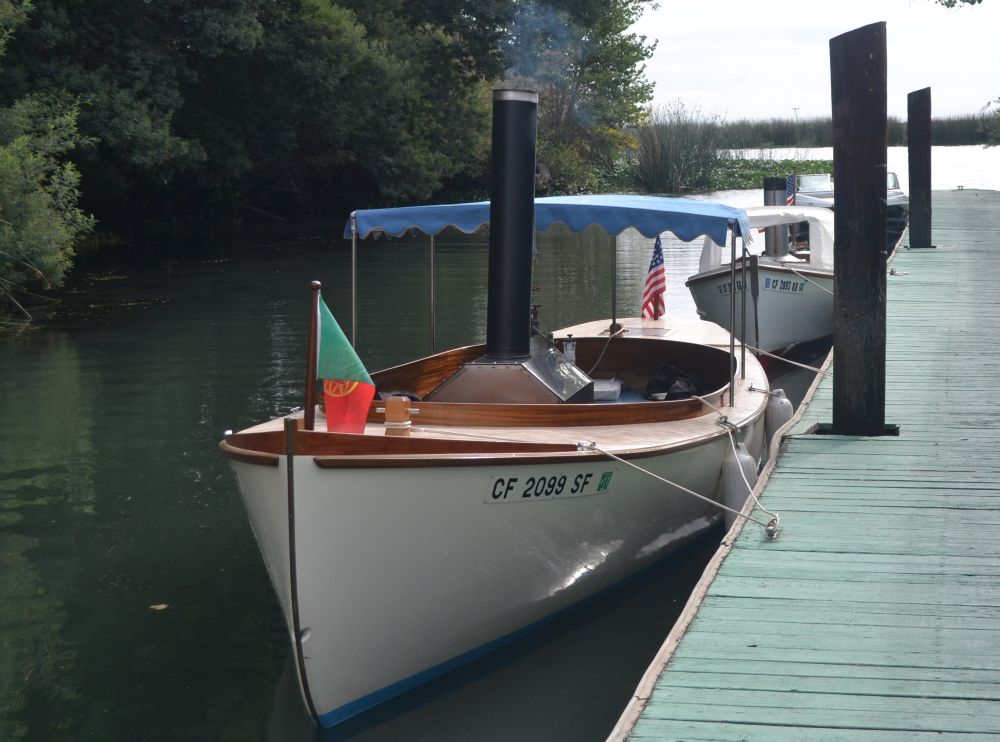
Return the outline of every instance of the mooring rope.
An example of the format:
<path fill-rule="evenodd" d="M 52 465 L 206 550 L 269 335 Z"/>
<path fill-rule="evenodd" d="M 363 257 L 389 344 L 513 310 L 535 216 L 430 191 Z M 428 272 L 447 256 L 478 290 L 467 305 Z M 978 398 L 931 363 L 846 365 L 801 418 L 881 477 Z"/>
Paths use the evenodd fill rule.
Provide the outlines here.
<path fill-rule="evenodd" d="M 724 510 L 728 511 L 739 517 L 746 518 L 762 526 L 769 537 L 773 538 L 777 531 L 779 517 L 762 507 L 740 466 L 740 471 L 749 493 L 762 510 L 773 517 L 766 523 L 748 514 L 747 515 L 665 478 L 624 459 L 600 447 L 593 441 L 581 441 L 577 443 L 577 450 L 593 450 L 648 475 L 657 480 Z M 460 431 L 414 427 L 410 430 L 428 433 L 441 434 L 512 443 L 523 443 L 523 440 L 486 435 L 481 435 Z M 726 428 L 734 455 L 736 455 L 735 443 L 730 429 Z M 731 424 L 724 420 L 723 428 Z"/>
<path fill-rule="evenodd" d="M 780 514 L 771 511 L 764 507 L 755 494 L 754 489 L 747 478 L 742 466 L 739 466 L 739 471 L 748 491 L 748 495 L 760 509 L 771 517 L 764 529 L 772 539 L 778 530 L 780 519 Z M 720 409 L 703 397 L 694 396 L 721 416 L 716 422 L 726 430 L 734 457 L 739 457 L 734 436 L 736 428 L 727 418 Z M 761 392 L 771 396 L 770 390 L 754 387 L 752 382 L 748 388 L 749 392 Z"/>
<path fill-rule="evenodd" d="M 791 272 L 810 283 L 811 283 L 821 290 L 833 295 L 833 291 L 821 285 L 793 268 L 786 263 L 782 263 L 782 266 L 786 268 Z"/>
<path fill-rule="evenodd" d="M 754 493 L 741 465 L 738 464 L 741 476 L 747 488 L 748 494 L 757 506 L 771 517 L 765 522 L 712 499 L 629 461 L 601 447 L 594 441 L 580 441 L 576 443 L 578 451 L 592 450 L 639 471 L 659 481 L 738 517 L 747 519 L 761 526 L 769 538 L 774 538 L 779 528 L 780 516 L 764 507 Z M 471 432 L 434 428 L 414 427 L 410 430 L 433 434 L 441 434 L 511 443 L 524 443 L 523 439 L 508 438 L 500 436 L 469 433 Z M 735 426 L 729 422 L 720 409 L 702 397 L 693 394 L 693 398 L 698 399 L 721 416 L 716 422 L 725 429 L 734 456 L 738 457 L 734 434 Z M 766 391 L 751 386 L 751 391 Z"/>
<path fill-rule="evenodd" d="M 749 350 L 789 364 L 819 374 L 827 375 L 833 373 L 833 369 L 825 369 L 814 367 L 794 361 L 783 356 L 777 355 L 754 346 L 748 343 L 743 344 Z"/>
<path fill-rule="evenodd" d="M 655 473 L 626 460 L 600 447 L 594 441 L 582 441 L 577 444 L 580 450 L 591 450 L 596 451 L 612 459 L 635 469 L 659 481 L 716 507 L 729 512 L 740 518 L 745 518 L 759 524 L 765 531 L 772 539 L 777 531 L 777 519 L 773 518 L 766 523 L 749 514 L 745 514 L 730 507 L 698 493 L 680 484 L 667 479 Z"/>
<path fill-rule="evenodd" d="M 741 465 L 739 469 L 741 476 L 748 490 L 748 495 L 754 502 L 757 507 L 771 517 L 765 529 L 772 538 L 778 529 L 780 520 L 780 515 L 776 512 L 771 511 L 764 507 L 754 492 L 754 488 L 749 482 Z M 738 454 L 733 434 L 734 426 L 727 421 L 725 425 L 727 432 L 729 435 L 730 446 L 734 456 L 738 458 Z"/>

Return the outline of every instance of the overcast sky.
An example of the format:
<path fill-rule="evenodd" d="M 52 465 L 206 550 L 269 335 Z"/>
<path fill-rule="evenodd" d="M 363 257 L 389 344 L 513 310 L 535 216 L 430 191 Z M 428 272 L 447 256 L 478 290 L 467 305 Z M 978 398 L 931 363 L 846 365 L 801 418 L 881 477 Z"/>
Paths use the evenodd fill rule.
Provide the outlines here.
<path fill-rule="evenodd" d="M 856 28 L 884 20 L 887 25 L 888 85 L 887 114 L 906 120 L 907 93 L 930 86 L 933 117 L 978 113 L 986 103 L 1000 96 L 1000 0 L 985 0 L 979 5 L 947 9 L 930 0 L 802 0 L 795 2 L 772 0 L 660 0 L 658 9 L 648 9 L 634 30 L 659 42 L 653 57 L 647 63 L 647 78 L 655 83 L 654 106 L 663 106 L 677 100 L 708 115 L 718 115 L 728 120 L 830 116 L 829 39 Z"/>

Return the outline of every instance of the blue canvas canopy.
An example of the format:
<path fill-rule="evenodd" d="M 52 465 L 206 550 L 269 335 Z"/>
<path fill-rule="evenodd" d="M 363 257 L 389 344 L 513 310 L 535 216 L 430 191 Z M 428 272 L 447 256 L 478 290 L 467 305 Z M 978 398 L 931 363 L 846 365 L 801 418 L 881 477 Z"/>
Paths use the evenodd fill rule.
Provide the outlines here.
<path fill-rule="evenodd" d="M 682 199 L 635 195 L 582 195 L 535 198 L 535 225 L 537 231 L 544 231 L 557 222 L 565 224 L 571 231 L 581 231 L 592 225 L 598 225 L 611 235 L 616 235 L 631 227 L 650 239 L 664 232 L 671 232 L 684 242 L 708 235 L 719 244 L 726 244 L 728 228 L 738 224 L 737 234 L 750 235 L 748 218 L 744 210 L 718 204 Z M 449 226 L 469 234 L 490 222 L 490 201 L 468 203 L 361 210 L 353 212 L 345 228 L 344 236 L 365 238 L 373 234 L 400 236 L 417 230 L 433 236 Z"/>

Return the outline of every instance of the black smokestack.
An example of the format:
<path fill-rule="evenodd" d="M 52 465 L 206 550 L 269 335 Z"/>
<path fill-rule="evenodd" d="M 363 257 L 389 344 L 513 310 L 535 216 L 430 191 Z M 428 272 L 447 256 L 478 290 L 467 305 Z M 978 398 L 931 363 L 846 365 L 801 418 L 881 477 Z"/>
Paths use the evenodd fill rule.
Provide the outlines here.
<path fill-rule="evenodd" d="M 532 247 L 534 234 L 534 195 L 537 99 L 536 91 L 499 89 L 494 91 L 493 110 L 488 305 L 486 354 L 488 358 L 500 360 L 524 357 L 530 355 Z"/>

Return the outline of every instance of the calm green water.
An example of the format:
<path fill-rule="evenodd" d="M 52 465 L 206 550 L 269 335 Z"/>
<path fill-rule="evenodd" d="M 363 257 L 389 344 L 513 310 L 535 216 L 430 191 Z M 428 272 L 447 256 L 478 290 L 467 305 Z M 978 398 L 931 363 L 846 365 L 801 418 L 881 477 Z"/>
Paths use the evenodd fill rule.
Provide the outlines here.
<path fill-rule="evenodd" d="M 316 739 L 301 709 L 291 673 L 285 629 L 226 462 L 215 448 L 223 432 L 274 417 L 302 404 L 309 280 L 322 280 L 326 301 L 345 326 L 349 326 L 349 247 L 338 223 L 200 244 L 185 242 L 132 248 L 133 266 L 106 271 L 93 261 L 76 272 L 72 291 L 45 322 L 0 343 L 0 560 L 0 739 L 191 740 Z M 717 543 L 716 534 L 659 572 L 558 624 L 352 722 L 322 739 L 604 739 Z M 372 371 L 430 351 L 427 239 L 366 243 L 361 251 L 358 350 Z M 534 283 L 545 329 L 610 315 L 610 238 L 597 231 L 569 240 L 563 234 L 541 239 Z M 437 241 L 438 349 L 483 340 L 486 312 L 486 241 L 455 238 Z M 621 315 L 636 314 L 652 241 L 621 237 L 617 288 Z M 694 315 L 683 280 L 694 271 L 700 246 L 669 245 L 668 312 Z"/>

